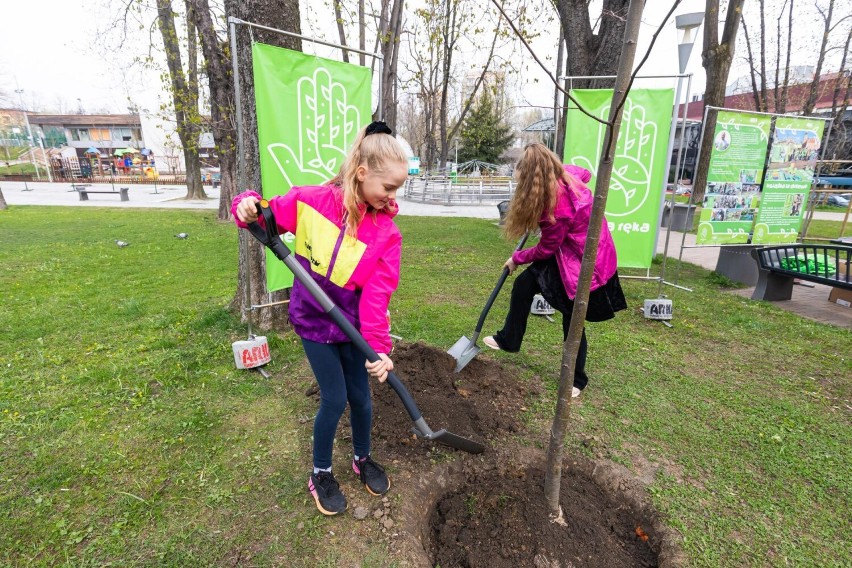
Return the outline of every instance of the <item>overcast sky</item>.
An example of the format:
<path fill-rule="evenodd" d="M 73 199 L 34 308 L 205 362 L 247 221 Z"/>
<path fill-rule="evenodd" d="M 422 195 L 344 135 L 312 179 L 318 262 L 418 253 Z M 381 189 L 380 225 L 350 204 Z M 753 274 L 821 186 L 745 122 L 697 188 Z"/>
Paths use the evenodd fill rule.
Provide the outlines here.
<path fill-rule="evenodd" d="M 123 47 L 116 48 L 117 34 L 112 33 L 106 47 L 103 30 L 111 25 L 118 3 L 107 0 L 79 0 L 75 2 L 61 2 L 57 0 L 26 0 L 7 4 L 0 22 L 0 90 L 13 97 L 13 106 L 18 106 L 18 89 L 26 107 L 72 112 L 80 105 L 87 112 L 127 112 L 128 97 L 139 106 L 155 109 L 162 94 L 161 82 L 156 72 L 146 72 L 130 64 L 135 57 L 148 54 L 150 42 L 147 30 L 136 30 Z M 677 74 L 677 36 L 673 21 L 669 21 L 660 36 L 648 62 L 643 69 L 642 74 Z M 513 96 L 518 104 L 552 105 L 553 88 L 530 57 L 530 63 L 521 80 L 525 87 Z M 329 8 L 320 0 L 303 1 L 303 33 L 336 41 L 331 20 L 324 14 Z M 652 0 L 645 9 L 636 62 L 646 50 L 652 34 L 670 7 L 670 2 Z M 700 56 L 701 39 L 699 35 L 686 72 L 694 74 L 692 93 L 703 93 L 704 77 Z M 555 56 L 555 37 L 547 34 L 533 43 L 540 56 Z M 704 0 L 684 0 L 675 14 L 703 11 Z M 746 72 L 741 63 L 731 73 L 731 80 Z M 329 56 L 328 50 L 320 50 L 319 55 Z M 793 58 L 802 57 L 808 54 L 796 52 Z"/>

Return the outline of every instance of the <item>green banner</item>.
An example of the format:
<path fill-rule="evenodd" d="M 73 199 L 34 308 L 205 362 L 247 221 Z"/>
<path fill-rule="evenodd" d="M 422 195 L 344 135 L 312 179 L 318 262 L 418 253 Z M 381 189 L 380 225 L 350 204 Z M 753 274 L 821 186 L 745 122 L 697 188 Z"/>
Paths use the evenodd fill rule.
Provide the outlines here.
<path fill-rule="evenodd" d="M 650 268 L 655 251 L 655 243 L 667 166 L 667 147 L 674 97 L 674 89 L 632 89 L 623 108 L 623 117 L 615 154 L 613 171 L 607 200 L 606 217 L 617 248 L 619 267 Z M 566 132 L 564 162 L 584 167 L 593 173 L 588 185 L 593 191 L 606 127 L 580 112 L 575 103 L 569 102 Z M 594 116 L 607 121 L 612 97 L 612 89 L 572 89 L 571 93 L 581 106 Z"/>
<path fill-rule="evenodd" d="M 801 225 L 819 154 L 825 122 L 819 119 L 776 117 L 769 162 L 752 243 L 757 244 L 787 243 L 796 242 Z"/>
<path fill-rule="evenodd" d="M 717 119 L 707 177 L 707 183 L 696 243 L 710 245 L 748 243 L 760 199 L 760 191 L 769 138 L 771 120 L 769 116 L 740 112 L 719 111 Z"/>
<path fill-rule="evenodd" d="M 285 194 L 293 186 L 322 184 L 337 174 L 359 129 L 371 120 L 371 73 L 369 68 L 339 62 L 255 42 L 252 49 L 261 174 L 264 198 Z M 267 250 L 267 286 L 270 291 L 291 287 L 293 280 L 292 273 Z"/>

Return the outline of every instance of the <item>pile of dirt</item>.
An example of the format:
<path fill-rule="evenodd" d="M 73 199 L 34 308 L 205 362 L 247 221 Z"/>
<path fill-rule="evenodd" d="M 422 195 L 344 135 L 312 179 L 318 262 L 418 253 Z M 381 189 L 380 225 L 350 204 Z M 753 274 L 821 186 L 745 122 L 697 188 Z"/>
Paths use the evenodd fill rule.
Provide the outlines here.
<path fill-rule="evenodd" d="M 653 524 L 629 501 L 617 502 L 586 473 L 573 469 L 564 472 L 561 485 L 560 500 L 567 526 L 549 521 L 544 495 L 544 471 L 539 468 L 520 467 L 513 471 L 487 471 L 472 475 L 467 484 L 448 494 L 436 504 L 429 521 L 431 565 L 494 568 L 525 566 L 540 568 L 597 567 L 605 568 L 658 566 L 657 551 L 659 543 Z"/>
<path fill-rule="evenodd" d="M 447 353 L 420 343 L 398 345 L 392 357 L 397 375 L 409 391 L 432 430 L 445 429 L 455 434 L 483 443 L 518 431 L 521 427 L 520 417 L 525 409 L 525 400 L 531 395 L 541 394 L 541 386 L 520 381 L 517 374 L 493 361 L 480 357 L 472 361 L 460 373 L 455 373 L 456 360 Z M 374 450 L 384 458 L 409 460 L 415 456 L 424 456 L 437 444 L 416 438 L 411 432 L 412 421 L 397 395 L 389 385 L 373 384 L 374 419 L 373 434 Z M 455 451 L 445 446 L 440 446 L 448 451 Z"/>

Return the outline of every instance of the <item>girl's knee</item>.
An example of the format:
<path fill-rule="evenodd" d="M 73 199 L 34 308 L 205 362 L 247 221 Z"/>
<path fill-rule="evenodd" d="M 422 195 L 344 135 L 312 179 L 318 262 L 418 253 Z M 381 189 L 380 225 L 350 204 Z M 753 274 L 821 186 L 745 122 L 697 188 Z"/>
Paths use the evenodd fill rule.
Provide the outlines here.
<path fill-rule="evenodd" d="M 320 409 L 333 415 L 341 416 L 345 410 L 347 402 L 345 395 L 341 396 L 321 396 Z"/>

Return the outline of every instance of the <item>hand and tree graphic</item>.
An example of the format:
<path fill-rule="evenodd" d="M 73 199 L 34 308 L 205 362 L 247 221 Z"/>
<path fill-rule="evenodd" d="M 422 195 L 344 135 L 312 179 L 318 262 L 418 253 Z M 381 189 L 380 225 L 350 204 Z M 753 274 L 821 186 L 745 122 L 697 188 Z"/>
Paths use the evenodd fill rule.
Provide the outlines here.
<path fill-rule="evenodd" d="M 355 105 L 349 103 L 349 95 L 344 85 L 335 81 L 328 69 L 319 66 L 312 76 L 299 79 L 297 86 L 297 143 L 293 145 L 277 142 L 268 145 L 267 150 L 276 164 L 288 186 L 301 185 L 319 185 L 334 177 L 345 159 L 349 148 L 361 123 L 361 113 Z"/>
<path fill-rule="evenodd" d="M 614 165 L 607 204 L 607 217 L 627 216 L 639 210 L 647 200 L 651 192 L 651 170 L 656 152 L 657 124 L 646 119 L 646 110 L 642 105 L 634 103 L 629 97 L 624 105 L 622 130 L 619 136 L 614 157 Z M 591 171 L 594 178 L 597 173 L 597 163 L 584 156 L 574 158 L 574 163 Z M 599 155 L 604 140 L 605 126 L 597 123 L 597 136 L 595 156 Z M 609 114 L 609 104 L 599 110 L 596 114 L 605 120 Z"/>

